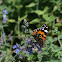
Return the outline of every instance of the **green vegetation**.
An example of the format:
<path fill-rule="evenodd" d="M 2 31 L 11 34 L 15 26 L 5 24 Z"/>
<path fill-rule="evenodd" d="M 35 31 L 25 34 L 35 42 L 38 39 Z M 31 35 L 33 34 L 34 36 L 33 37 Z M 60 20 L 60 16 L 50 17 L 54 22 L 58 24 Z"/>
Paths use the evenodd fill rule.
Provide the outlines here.
<path fill-rule="evenodd" d="M 0 0 L 0 62 L 62 62 L 62 0 Z M 32 48 L 31 44 L 28 44 L 30 45 L 26 44 L 28 41 L 31 42 L 29 41 L 35 42 L 35 39 L 32 37 L 31 39 L 31 34 L 34 29 L 40 28 L 43 24 L 47 24 L 48 28 L 48 32 L 45 44 L 46 46 L 42 48 L 41 47 L 41 51 L 40 53 L 36 50 L 38 49 L 36 49 L 32 51 L 31 47 Z M 27 45 L 28 48 L 29 49 L 26 49 L 26 45 Z"/>

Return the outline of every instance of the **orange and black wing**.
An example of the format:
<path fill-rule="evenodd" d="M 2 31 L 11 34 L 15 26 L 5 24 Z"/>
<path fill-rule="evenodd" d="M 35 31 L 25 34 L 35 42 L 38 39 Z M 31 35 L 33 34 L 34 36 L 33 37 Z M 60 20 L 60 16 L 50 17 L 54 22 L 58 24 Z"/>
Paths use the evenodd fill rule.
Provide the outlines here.
<path fill-rule="evenodd" d="M 36 41 L 40 43 L 41 42 L 42 43 L 43 41 L 43 46 L 45 46 L 45 43 L 48 31 L 48 28 L 46 24 L 42 25 L 42 27 L 34 30 L 32 34 L 31 34 L 34 38 Z"/>
<path fill-rule="evenodd" d="M 37 29 L 36 29 L 34 30 L 33 31 L 31 35 L 33 36 L 36 35 Z"/>

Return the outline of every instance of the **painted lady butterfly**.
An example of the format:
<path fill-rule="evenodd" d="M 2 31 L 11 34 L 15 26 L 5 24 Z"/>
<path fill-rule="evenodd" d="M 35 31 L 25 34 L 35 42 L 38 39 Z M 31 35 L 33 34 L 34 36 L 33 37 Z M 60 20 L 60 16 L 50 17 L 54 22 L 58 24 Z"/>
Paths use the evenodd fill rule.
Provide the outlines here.
<path fill-rule="evenodd" d="M 46 24 L 45 24 L 40 27 L 42 28 L 38 28 L 32 31 L 34 32 L 31 34 L 41 47 L 44 47 L 45 45 L 45 43 L 48 31 L 48 28 Z"/>

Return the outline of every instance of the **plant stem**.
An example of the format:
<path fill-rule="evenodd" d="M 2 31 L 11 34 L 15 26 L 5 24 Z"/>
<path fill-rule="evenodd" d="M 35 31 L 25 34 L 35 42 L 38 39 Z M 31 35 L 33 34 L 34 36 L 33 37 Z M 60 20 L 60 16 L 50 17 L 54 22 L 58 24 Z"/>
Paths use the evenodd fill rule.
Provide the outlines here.
<path fill-rule="evenodd" d="M 10 49 L 10 51 L 12 51 L 13 41 L 13 40 L 12 38 Z"/>
<path fill-rule="evenodd" d="M 61 47 L 62 47 L 62 45 L 59 37 L 58 35 L 58 40 Z"/>

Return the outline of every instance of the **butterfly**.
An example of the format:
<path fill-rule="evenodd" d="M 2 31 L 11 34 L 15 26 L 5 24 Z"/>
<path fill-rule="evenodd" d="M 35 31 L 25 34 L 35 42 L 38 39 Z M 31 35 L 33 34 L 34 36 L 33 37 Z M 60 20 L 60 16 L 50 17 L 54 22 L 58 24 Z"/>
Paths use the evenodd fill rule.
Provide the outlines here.
<path fill-rule="evenodd" d="M 42 48 L 43 47 L 45 46 L 46 36 L 47 38 L 48 29 L 47 24 L 45 24 L 40 27 L 42 28 L 38 28 L 34 30 L 33 31 L 31 35 L 31 36 L 35 37 L 34 38 Z"/>

